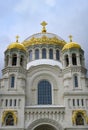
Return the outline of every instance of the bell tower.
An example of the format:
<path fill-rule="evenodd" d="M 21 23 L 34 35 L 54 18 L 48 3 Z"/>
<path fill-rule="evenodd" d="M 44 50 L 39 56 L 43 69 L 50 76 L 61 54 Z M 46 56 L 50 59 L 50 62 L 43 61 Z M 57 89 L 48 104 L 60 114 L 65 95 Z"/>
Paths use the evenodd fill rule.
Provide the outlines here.
<path fill-rule="evenodd" d="M 0 110 L 2 115 L 2 117 L 1 121 L 0 126 L 2 125 L 3 127 L 6 126 L 11 125 L 15 127 L 23 128 L 24 126 L 24 114 L 20 114 L 23 113 L 24 113 L 25 99 L 25 95 L 26 77 L 26 66 L 27 62 L 26 60 L 27 54 L 26 49 L 23 44 L 19 43 L 18 39 L 19 37 L 20 36 L 16 36 L 16 42 L 11 43 L 7 48 L 4 54 L 5 54 L 5 65 L 3 70 L 2 71 L 2 75 L 1 86 L 0 91 L 2 96 L 0 96 L 0 100 L 1 102 L 0 106 L 1 106 Z M 9 116 L 11 117 L 12 121 L 9 121 Z M 12 124 L 9 124 L 10 123 Z"/>
<path fill-rule="evenodd" d="M 85 78 L 86 80 L 86 75 L 87 71 L 85 67 L 84 54 L 84 52 L 80 45 L 77 43 L 72 41 L 72 37 L 70 34 L 69 39 L 70 37 L 70 42 L 65 45 L 62 50 L 63 64 L 63 76 L 64 98 L 64 103 L 66 107 L 66 112 L 67 116 L 68 114 L 70 115 L 68 121 L 68 122 L 71 121 L 71 120 L 72 114 L 80 109 L 82 110 L 84 106 L 85 102 L 85 99 L 87 95 L 85 93 L 85 97 L 84 95 L 84 91 L 87 91 L 86 81 Z M 72 124 L 73 126 L 72 122 L 70 122 Z"/>

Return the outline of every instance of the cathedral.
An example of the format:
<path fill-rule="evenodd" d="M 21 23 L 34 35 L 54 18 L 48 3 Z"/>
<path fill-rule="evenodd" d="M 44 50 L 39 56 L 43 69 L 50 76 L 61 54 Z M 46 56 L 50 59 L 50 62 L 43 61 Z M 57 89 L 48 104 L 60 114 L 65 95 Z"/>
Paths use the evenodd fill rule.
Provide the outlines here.
<path fill-rule="evenodd" d="M 0 80 L 0 130 L 88 130 L 88 86 L 87 69 L 85 66 L 85 62 L 84 51 L 79 43 L 73 42 L 71 34 L 69 37 L 69 41 L 68 43 L 56 34 L 51 33 L 47 32 L 46 26 L 47 24 L 44 20 L 41 24 L 42 28 L 41 31 L 30 36 L 20 43 L 19 40 L 19 36 L 16 36 L 16 42 L 10 43 L 5 50 L 4 55 L 4 67 L 2 71 L 2 76 Z"/>

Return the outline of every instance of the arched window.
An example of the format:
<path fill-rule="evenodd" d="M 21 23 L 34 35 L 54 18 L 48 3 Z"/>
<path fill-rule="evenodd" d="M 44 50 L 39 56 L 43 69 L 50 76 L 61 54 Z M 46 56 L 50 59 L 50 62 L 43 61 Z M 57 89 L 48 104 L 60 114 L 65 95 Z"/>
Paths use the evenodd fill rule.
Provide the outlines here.
<path fill-rule="evenodd" d="M 69 64 L 69 60 L 68 55 L 65 56 L 65 61 L 67 67 Z"/>
<path fill-rule="evenodd" d="M 44 47 L 42 50 L 42 58 L 45 59 L 46 59 L 46 49 Z"/>
<path fill-rule="evenodd" d="M 78 87 L 78 76 L 76 75 L 74 75 L 74 86 L 75 88 Z"/>
<path fill-rule="evenodd" d="M 60 60 L 60 57 L 59 50 L 56 50 L 56 60 Z"/>
<path fill-rule="evenodd" d="M 82 65 L 82 55 L 80 55 L 80 65 Z"/>
<path fill-rule="evenodd" d="M 13 88 L 14 88 L 15 84 L 15 76 L 13 74 L 10 79 L 10 87 Z"/>
<path fill-rule="evenodd" d="M 39 59 L 39 49 L 36 49 L 35 52 L 35 59 Z"/>
<path fill-rule="evenodd" d="M 16 66 L 17 62 L 17 56 L 18 55 L 14 54 L 12 56 L 12 66 Z"/>
<path fill-rule="evenodd" d="M 9 55 L 7 55 L 6 58 L 6 66 L 8 66 L 9 60 Z"/>
<path fill-rule="evenodd" d="M 49 59 L 53 59 L 53 49 L 50 49 L 49 52 Z"/>
<path fill-rule="evenodd" d="M 12 113 L 8 113 L 5 118 L 5 125 L 8 126 L 13 126 L 14 124 L 14 119 Z"/>
<path fill-rule="evenodd" d="M 75 55 L 73 52 L 72 57 L 72 63 L 73 65 L 77 65 L 76 53 Z"/>
<path fill-rule="evenodd" d="M 43 80 L 39 82 L 38 85 L 38 104 L 44 105 L 45 104 L 52 104 L 52 94 L 51 85 L 48 81 L 44 80 Z"/>
<path fill-rule="evenodd" d="M 76 125 L 84 125 L 84 121 L 83 117 L 81 113 L 78 113 L 76 119 Z"/>
<path fill-rule="evenodd" d="M 30 50 L 29 53 L 29 61 L 32 61 L 32 50 Z"/>
<path fill-rule="evenodd" d="M 20 65 L 23 66 L 24 56 L 21 55 L 20 60 Z"/>

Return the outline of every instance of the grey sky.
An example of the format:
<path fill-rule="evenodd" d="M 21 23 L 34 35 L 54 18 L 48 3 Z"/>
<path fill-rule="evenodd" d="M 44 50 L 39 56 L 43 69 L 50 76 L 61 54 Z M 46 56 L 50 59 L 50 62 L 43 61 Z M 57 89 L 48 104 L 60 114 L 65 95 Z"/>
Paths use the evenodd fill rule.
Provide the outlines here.
<path fill-rule="evenodd" d="M 69 41 L 68 36 L 70 34 L 74 35 L 73 36 L 73 40 L 81 45 L 85 52 L 86 60 L 86 65 L 88 69 L 88 52 L 87 54 L 88 48 L 88 16 L 87 18 L 88 12 L 88 0 L 3 0 L 1 1 L 0 2 L 0 53 L 1 51 L 0 60 L 0 71 L 3 67 L 4 61 L 3 53 L 7 47 L 10 43 L 15 41 L 15 36 L 18 34 L 20 37 L 20 42 L 21 42 L 29 36 L 33 34 L 41 31 L 41 27 L 40 24 L 44 19 L 47 23 L 48 22 L 47 28 L 48 32 L 50 32 L 54 33 L 58 35 L 68 42 Z"/>

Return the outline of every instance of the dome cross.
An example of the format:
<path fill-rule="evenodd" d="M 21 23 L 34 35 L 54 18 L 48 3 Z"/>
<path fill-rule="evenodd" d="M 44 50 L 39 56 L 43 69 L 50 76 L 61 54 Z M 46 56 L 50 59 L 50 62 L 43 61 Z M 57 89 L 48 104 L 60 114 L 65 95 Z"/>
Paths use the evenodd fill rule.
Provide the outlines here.
<path fill-rule="evenodd" d="M 72 35 L 69 35 L 70 42 L 72 42 L 72 37 L 73 39 Z"/>
<path fill-rule="evenodd" d="M 18 42 L 19 36 L 17 34 L 16 38 L 16 42 Z"/>
<path fill-rule="evenodd" d="M 41 23 L 42 27 L 42 33 L 46 33 L 47 29 L 46 31 L 46 27 L 47 23 L 44 21 Z"/>

